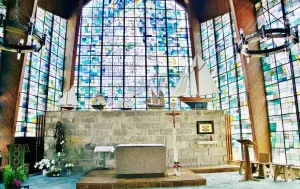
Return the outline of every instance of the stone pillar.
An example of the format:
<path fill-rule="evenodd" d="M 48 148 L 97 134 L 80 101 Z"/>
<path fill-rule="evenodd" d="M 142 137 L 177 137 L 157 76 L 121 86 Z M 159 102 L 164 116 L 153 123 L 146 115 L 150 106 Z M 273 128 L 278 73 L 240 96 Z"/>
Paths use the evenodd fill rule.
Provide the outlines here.
<path fill-rule="evenodd" d="M 257 146 L 255 150 L 256 156 L 257 158 L 259 153 L 270 153 L 271 156 L 270 134 L 268 122 L 267 109 L 266 95 L 264 83 L 264 78 L 261 60 L 260 58 L 251 58 L 248 64 L 246 60 L 242 55 L 241 57 L 241 61 L 244 74 L 245 78 L 245 82 L 248 99 L 252 131 L 253 135 L 253 139 Z M 241 28 L 244 30 L 245 35 L 249 35 L 257 30 L 256 25 L 256 20 L 255 9 L 253 1 L 249 0 L 230 0 L 230 5 L 232 12 L 237 34 L 239 40 L 240 37 L 239 32 Z M 249 45 L 249 49 L 259 49 L 259 42 Z"/>
<path fill-rule="evenodd" d="M 17 54 L 12 52 L 2 51 L 2 71 L 0 77 L 0 139 L 1 137 L 0 150 L 2 151 L 4 158 L 4 164 L 8 163 L 7 162 L 7 149 L 6 145 L 14 142 L 15 125 L 18 107 L 19 105 L 19 100 L 22 83 L 23 75 L 24 71 L 24 67 L 26 63 L 26 59 L 23 54 L 20 60 L 17 60 Z M 33 9 L 34 4 L 34 0 L 18 1 L 19 6 L 15 6 L 17 0 L 11 0 L 7 2 L 7 15 L 6 19 L 13 20 L 18 18 L 18 22 L 27 26 L 31 16 Z M 17 44 L 21 40 L 19 39 L 24 39 L 26 45 L 27 36 L 10 32 L 4 32 L 4 43 Z M 17 18 L 15 10 L 17 8 L 18 12 L 18 16 Z"/>

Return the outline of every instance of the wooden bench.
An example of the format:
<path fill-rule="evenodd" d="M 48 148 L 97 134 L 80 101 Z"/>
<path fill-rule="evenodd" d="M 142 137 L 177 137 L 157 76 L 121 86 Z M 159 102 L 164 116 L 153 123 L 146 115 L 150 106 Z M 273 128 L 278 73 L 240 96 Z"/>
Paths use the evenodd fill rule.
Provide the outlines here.
<path fill-rule="evenodd" d="M 274 177 L 273 165 L 272 162 L 265 163 L 259 162 L 251 162 L 252 168 L 253 169 L 254 169 L 253 173 L 257 172 L 259 177 L 264 177 L 265 179 L 269 177 Z"/>
<path fill-rule="evenodd" d="M 270 160 L 270 154 L 268 153 L 259 153 L 258 161 L 259 160 L 260 161 L 251 162 L 251 165 L 252 173 L 256 173 L 257 172 L 259 177 L 264 177 L 265 179 L 270 176 L 274 177 L 273 165 L 271 161 Z M 239 172 L 241 175 L 243 171 L 245 166 L 245 161 L 242 160 L 240 163 L 240 168 Z"/>
<path fill-rule="evenodd" d="M 293 164 L 274 164 L 275 166 L 275 171 L 274 180 L 276 180 L 278 176 L 279 176 L 285 180 L 286 183 L 290 177 L 294 182 L 295 178 L 295 175 L 292 168 Z"/>

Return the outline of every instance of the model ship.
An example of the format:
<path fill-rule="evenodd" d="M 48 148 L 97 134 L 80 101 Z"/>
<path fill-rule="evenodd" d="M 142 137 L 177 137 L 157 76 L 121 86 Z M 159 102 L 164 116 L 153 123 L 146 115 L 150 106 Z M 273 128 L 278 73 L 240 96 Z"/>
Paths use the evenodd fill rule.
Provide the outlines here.
<path fill-rule="evenodd" d="M 106 101 L 103 95 L 99 92 L 98 92 L 96 97 L 92 98 L 92 102 L 90 103 L 93 105 L 91 105 L 94 109 L 99 110 L 105 109 L 104 108 L 106 105 Z"/>
<path fill-rule="evenodd" d="M 124 110 L 132 110 L 133 103 L 131 99 L 129 98 L 127 98 L 124 100 L 119 101 L 119 107 L 122 107 L 119 109 Z"/>
<path fill-rule="evenodd" d="M 151 99 L 147 99 L 147 105 L 149 109 L 164 109 L 165 103 L 164 96 L 164 94 L 160 89 L 159 96 L 158 98 L 154 91 L 152 91 L 152 101 L 151 103 Z"/>
<path fill-rule="evenodd" d="M 78 106 L 79 105 L 77 99 L 74 88 L 73 86 L 69 91 L 70 92 L 64 92 L 62 97 L 58 102 L 58 106 L 61 106 L 59 107 L 65 110 L 72 110 Z"/>
<path fill-rule="evenodd" d="M 201 96 L 215 94 L 220 92 L 210 74 L 210 72 L 205 63 L 197 54 L 195 58 L 194 58 L 190 74 L 185 71 L 181 73 L 179 82 L 172 94 L 173 97 L 178 97 L 180 101 L 188 105 L 192 109 L 207 109 L 207 103 L 213 100 L 210 98 L 206 98 Z M 189 89 L 190 86 L 190 91 Z"/>

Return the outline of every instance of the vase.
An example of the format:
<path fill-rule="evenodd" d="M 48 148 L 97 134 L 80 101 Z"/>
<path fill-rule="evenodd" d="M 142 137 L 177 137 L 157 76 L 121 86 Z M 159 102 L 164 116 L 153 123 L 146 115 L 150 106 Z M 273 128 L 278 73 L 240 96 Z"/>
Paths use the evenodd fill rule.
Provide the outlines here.
<path fill-rule="evenodd" d="M 67 175 L 71 175 L 72 173 L 72 169 L 67 169 Z"/>
<path fill-rule="evenodd" d="M 48 176 L 48 174 L 52 171 L 43 170 L 42 174 L 43 172 L 43 176 Z"/>
<path fill-rule="evenodd" d="M 175 174 L 176 176 L 180 176 L 181 175 L 180 170 L 180 168 L 176 169 L 175 170 Z"/>

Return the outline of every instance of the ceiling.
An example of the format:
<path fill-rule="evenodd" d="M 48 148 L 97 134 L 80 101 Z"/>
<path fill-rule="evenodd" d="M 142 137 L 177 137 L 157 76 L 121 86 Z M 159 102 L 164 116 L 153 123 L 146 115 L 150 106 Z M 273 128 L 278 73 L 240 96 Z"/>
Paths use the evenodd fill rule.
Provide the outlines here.
<path fill-rule="evenodd" d="M 229 0 L 190 0 L 193 14 L 196 15 L 200 22 L 202 22 L 208 20 L 226 13 L 229 12 L 230 7 Z M 68 18 L 74 13 L 78 6 L 80 1 L 83 1 L 83 5 L 84 4 L 91 0 L 39 0 L 39 6 L 44 8 L 49 11 L 64 18 Z M 185 5 L 184 0 L 175 0 L 179 3 L 185 7 Z"/>

